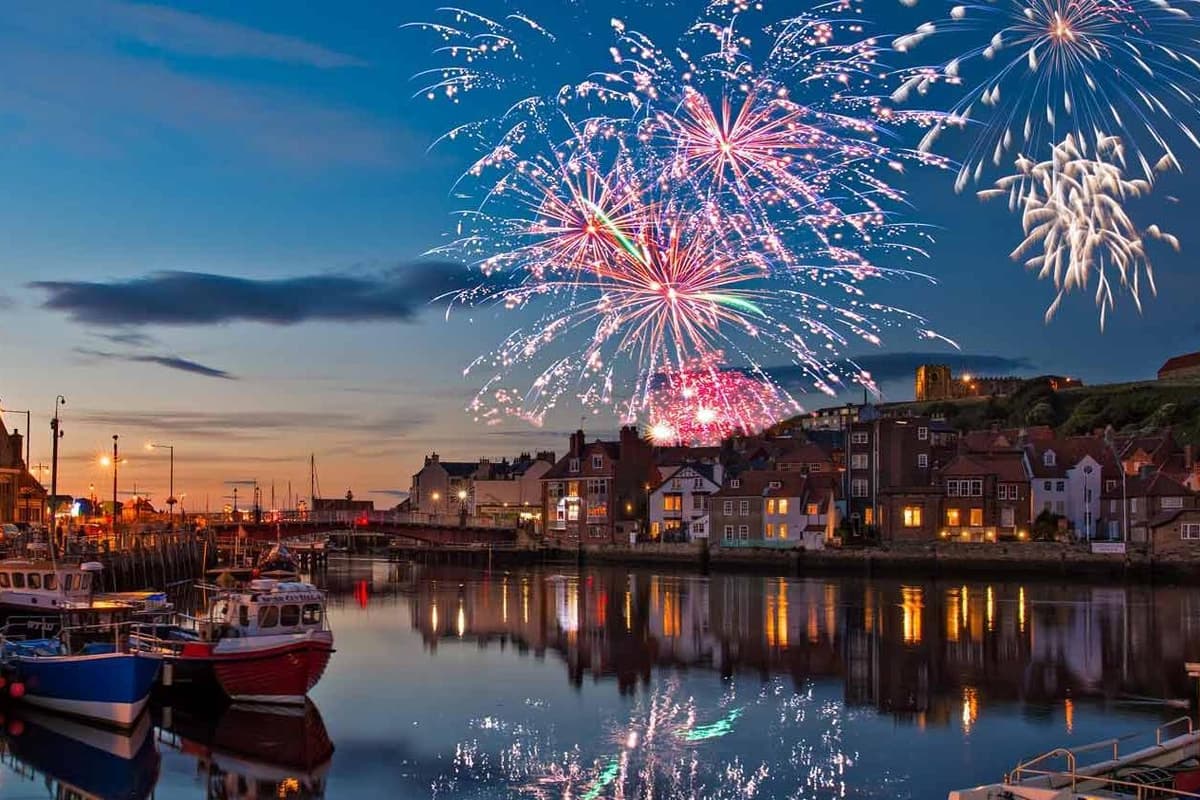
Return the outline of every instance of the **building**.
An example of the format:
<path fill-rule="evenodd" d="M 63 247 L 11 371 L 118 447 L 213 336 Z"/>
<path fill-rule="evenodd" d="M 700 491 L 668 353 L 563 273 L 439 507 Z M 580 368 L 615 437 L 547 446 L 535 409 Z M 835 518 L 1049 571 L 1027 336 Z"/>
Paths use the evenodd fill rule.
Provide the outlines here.
<path fill-rule="evenodd" d="M 915 381 L 915 400 L 920 401 L 927 401 L 948 399 L 953 396 L 952 375 L 951 369 L 948 365 L 940 364 L 925 364 L 917 366 Z"/>
<path fill-rule="evenodd" d="M 1193 559 L 1200 557 L 1200 508 L 1192 507 L 1164 512 L 1149 521 L 1148 526 L 1151 551 L 1155 557 L 1179 557 Z"/>
<path fill-rule="evenodd" d="M 845 459 L 849 491 L 848 512 L 852 526 L 877 526 L 881 506 L 880 491 L 890 488 L 930 486 L 935 467 L 949 460 L 952 452 L 946 447 L 935 447 L 932 420 L 927 417 L 902 417 L 886 418 L 874 414 L 874 418 L 851 423 L 847 437 Z"/>
<path fill-rule="evenodd" d="M 721 467 L 717 465 L 697 462 L 680 466 L 671 470 L 660 484 L 651 491 L 649 502 L 649 537 L 653 540 L 691 540 L 708 538 L 709 498 L 720 489 Z"/>
<path fill-rule="evenodd" d="M 472 482 L 483 466 L 485 473 L 490 464 L 486 459 L 476 462 L 450 462 L 441 460 L 439 454 L 435 452 L 425 457 L 423 468 L 411 477 L 410 496 L 412 511 L 425 514 L 459 514 L 464 509 L 471 494 Z"/>
<path fill-rule="evenodd" d="M 0 419 L 0 523 L 24 523 L 39 524 L 44 521 L 48 493 L 29 471 L 24 458 L 24 437 L 18 432 L 8 432 Z"/>
<path fill-rule="evenodd" d="M 1105 461 L 1109 464 L 1109 473 L 1116 471 L 1115 462 L 1104 454 L 1104 442 L 1096 437 L 1073 437 L 1069 439 L 1040 440 L 1027 445 L 1029 460 L 1032 472 L 1031 483 L 1031 513 L 1034 520 L 1046 512 L 1064 520 L 1077 539 L 1090 540 L 1098 533 L 1098 523 L 1101 513 L 1101 498 Z"/>
<path fill-rule="evenodd" d="M 312 501 L 314 514 L 322 518 L 334 518 L 345 521 L 356 519 L 360 516 L 375 511 L 374 502 L 369 500 L 356 500 L 352 492 L 348 490 L 343 498 L 322 498 L 314 497 Z"/>
<path fill-rule="evenodd" d="M 554 466 L 555 454 L 549 451 L 543 451 L 533 455 L 523 452 L 512 463 L 505 460 L 498 463 L 490 463 L 490 468 L 484 471 L 477 470 L 476 475 L 483 474 L 487 477 L 476 477 L 471 480 L 468 492 L 468 512 L 471 516 L 489 518 L 499 523 L 514 524 L 520 521 L 528 521 L 538 528 L 541 518 L 541 479 Z"/>
<path fill-rule="evenodd" d="M 1128 542 L 1143 543 L 1148 541 L 1151 522 L 1162 516 L 1176 511 L 1200 508 L 1200 496 L 1178 480 L 1161 470 L 1146 465 L 1138 475 L 1112 478 L 1106 475 L 1101 496 L 1103 507 L 1100 532 L 1112 540 L 1123 540 L 1122 532 L 1128 525 Z"/>
<path fill-rule="evenodd" d="M 949 462 L 941 473 L 941 482 L 944 492 L 940 535 L 944 538 L 967 541 L 996 541 L 1000 539 L 1028 539 L 1031 523 L 1030 483 L 1032 472 L 1026 451 L 1018 450 L 987 453 L 962 453 Z"/>
<path fill-rule="evenodd" d="M 880 512 L 879 523 L 880 535 L 883 540 L 893 542 L 916 541 L 933 541 L 939 537 L 943 494 L 943 487 L 938 485 L 886 487 L 879 491 Z"/>
<path fill-rule="evenodd" d="M 723 547 L 756 546 L 821 549 L 827 537 L 831 521 L 835 524 L 839 514 L 838 481 L 831 476 L 817 476 L 773 470 L 752 470 L 726 479 L 722 487 L 710 500 L 710 545 Z"/>
<path fill-rule="evenodd" d="M 547 540 L 564 547 L 589 546 L 629 542 L 640 535 L 650 489 L 659 479 L 654 465 L 652 446 L 640 437 L 635 426 L 623 426 L 617 441 L 595 441 L 587 443 L 582 429 L 571 435 L 569 452 L 541 477 L 543 527 Z"/>
<path fill-rule="evenodd" d="M 1011 376 L 990 377 L 972 375 L 967 372 L 956 378 L 950 367 L 943 364 L 923 364 L 916 368 L 914 387 L 916 401 L 941 401 L 975 397 L 1005 397 L 1014 393 L 1024 384 L 1031 380 L 1044 381 L 1052 390 L 1057 391 L 1065 388 L 1082 386 L 1082 381 L 1069 377 L 1054 375 L 1041 376 L 1037 378 L 1026 378 Z"/>
<path fill-rule="evenodd" d="M 1157 374 L 1157 380 L 1192 380 L 1200 378 L 1200 351 L 1188 354 L 1176 356 L 1169 359 L 1158 369 Z"/>

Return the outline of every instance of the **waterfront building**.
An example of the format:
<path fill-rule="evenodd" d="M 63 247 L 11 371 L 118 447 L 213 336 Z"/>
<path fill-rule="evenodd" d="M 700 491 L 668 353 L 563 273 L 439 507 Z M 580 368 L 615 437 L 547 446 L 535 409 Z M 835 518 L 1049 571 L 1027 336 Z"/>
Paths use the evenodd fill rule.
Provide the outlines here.
<path fill-rule="evenodd" d="M 1167 472 L 1146 464 L 1138 475 L 1121 477 L 1105 477 L 1101 497 L 1103 506 L 1102 531 L 1111 540 L 1122 540 L 1122 532 L 1127 520 L 1129 543 L 1147 543 L 1152 521 L 1179 510 L 1190 510 L 1200 507 L 1200 496 Z"/>
<path fill-rule="evenodd" d="M 541 519 L 541 479 L 554 466 L 554 452 L 542 451 L 534 455 L 522 452 L 513 462 L 503 461 L 499 464 L 491 464 L 488 477 L 477 477 L 472 480 L 469 490 L 468 512 L 471 516 L 490 519 L 500 524 L 511 524 L 521 521 L 531 522 L 536 528 Z"/>
<path fill-rule="evenodd" d="M 542 476 L 542 515 L 547 540 L 560 546 L 574 547 L 618 543 L 627 544 L 641 534 L 650 488 L 659 480 L 651 444 L 641 438 L 635 426 L 623 426 L 616 441 L 596 440 L 588 444 L 582 429 L 571 435 L 569 452 Z"/>
<path fill-rule="evenodd" d="M 950 454 L 949 443 L 953 438 L 943 429 L 944 425 L 924 416 L 906 417 L 884 417 L 873 415 L 874 419 L 864 419 L 850 425 L 845 445 L 849 501 L 849 517 L 852 525 L 878 526 L 881 506 L 880 492 L 888 488 L 929 486 L 936 467 L 948 459 Z"/>
<path fill-rule="evenodd" d="M 822 548 L 829 533 L 831 517 L 834 525 L 840 515 L 838 482 L 833 476 L 811 475 L 773 470 L 750 470 L 726 479 L 722 487 L 710 500 L 710 545 L 723 547 L 756 546 Z"/>
<path fill-rule="evenodd" d="M 453 514 L 462 512 L 465 501 L 469 496 L 472 482 L 480 468 L 480 462 L 457 462 L 443 461 L 435 451 L 425 458 L 423 468 L 412 476 L 410 491 L 411 510 L 425 514 Z"/>
<path fill-rule="evenodd" d="M 653 540 L 685 540 L 708 539 L 709 501 L 711 496 L 721 488 L 722 469 L 720 465 L 697 462 L 676 467 L 668 472 L 663 481 L 651 490 L 649 501 L 649 537 Z"/>
<path fill-rule="evenodd" d="M 940 480 L 944 491 L 941 538 L 966 541 L 995 541 L 999 539 L 1028 539 L 1031 521 L 1030 486 L 1032 471 L 1026 450 L 1014 450 L 986 453 L 962 453 L 951 460 L 941 472 Z"/>
<path fill-rule="evenodd" d="M 943 491 L 943 486 L 936 485 L 890 486 L 882 488 L 879 493 L 880 503 L 880 535 L 882 540 L 892 542 L 917 541 L 931 541 L 939 538 Z"/>
<path fill-rule="evenodd" d="M 1193 505 L 1190 507 L 1164 511 L 1154 517 L 1147 523 L 1151 554 L 1158 558 L 1167 558 L 1174 557 L 1186 559 L 1200 559 L 1200 507 Z"/>

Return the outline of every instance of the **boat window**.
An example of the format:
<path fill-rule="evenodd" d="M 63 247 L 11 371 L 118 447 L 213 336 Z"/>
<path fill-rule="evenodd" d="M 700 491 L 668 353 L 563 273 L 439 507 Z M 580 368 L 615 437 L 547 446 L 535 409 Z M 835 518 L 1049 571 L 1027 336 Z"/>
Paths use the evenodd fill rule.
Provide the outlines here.
<path fill-rule="evenodd" d="M 277 606 L 261 606 L 258 611 L 258 624 L 259 628 L 268 628 L 277 626 L 279 621 L 279 610 Z"/>
<path fill-rule="evenodd" d="M 55 573 L 48 573 L 44 575 L 43 584 L 45 589 L 50 590 L 57 590 L 58 586 L 57 577 Z"/>
<path fill-rule="evenodd" d="M 249 626 L 249 609 L 247 605 L 241 604 L 238 609 L 238 624 L 243 627 Z"/>
<path fill-rule="evenodd" d="M 10 580 L 8 572 L 0 572 L 0 588 L 10 588 Z"/>
<path fill-rule="evenodd" d="M 14 572 L 12 575 L 12 582 L 13 588 L 21 589 L 25 588 L 25 574 L 18 572 Z"/>
<path fill-rule="evenodd" d="M 27 578 L 28 582 L 28 587 L 32 589 L 41 589 L 42 584 L 41 581 L 41 575 L 37 573 L 30 573 Z"/>
<path fill-rule="evenodd" d="M 300 620 L 300 608 L 296 605 L 289 604 L 282 607 L 281 618 L 281 625 L 286 626 L 295 626 L 299 624 Z"/>
<path fill-rule="evenodd" d="M 63 581 L 63 585 L 64 591 L 71 591 L 74 587 L 75 583 L 74 579 L 74 575 L 67 573 L 69 574 L 64 575 Z"/>
<path fill-rule="evenodd" d="M 320 624 L 322 617 L 322 610 L 320 604 L 307 604 L 303 606 L 302 617 L 303 624 L 308 625 L 316 625 Z"/>
<path fill-rule="evenodd" d="M 89 590 L 91 587 L 92 577 L 91 573 L 83 573 L 77 577 L 77 587 L 81 590 Z"/>

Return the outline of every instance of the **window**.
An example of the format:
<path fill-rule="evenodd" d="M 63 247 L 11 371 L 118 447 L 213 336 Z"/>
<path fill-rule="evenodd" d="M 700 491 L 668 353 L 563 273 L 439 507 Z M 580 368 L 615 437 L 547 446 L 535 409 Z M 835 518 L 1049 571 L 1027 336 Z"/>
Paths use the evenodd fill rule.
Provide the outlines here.
<path fill-rule="evenodd" d="M 704 487 L 703 479 L 700 477 L 696 477 L 693 482 L 693 490 L 702 490 Z"/>
<path fill-rule="evenodd" d="M 1062 492 L 1065 491 L 1065 481 L 1057 481 L 1054 489 L 1058 492 Z"/>
<path fill-rule="evenodd" d="M 1138 513 L 1139 509 L 1139 499 L 1135 497 L 1130 499 L 1130 513 L 1134 514 Z"/>
<path fill-rule="evenodd" d="M 767 539 L 774 539 L 776 534 L 776 527 L 774 523 L 767 523 L 765 527 L 765 535 Z"/>
<path fill-rule="evenodd" d="M 856 453 L 851 455 L 851 465 L 852 469 L 868 469 L 869 465 L 869 458 L 867 454 L 863 453 Z"/>
<path fill-rule="evenodd" d="M 75 580 L 75 576 L 71 574 L 65 574 L 63 582 L 64 590 L 69 592 L 74 588 Z M 0 586 L 7 587 L 7 576 L 0 576 Z"/>
<path fill-rule="evenodd" d="M 1118 501 L 1115 499 L 1110 499 L 1110 513 L 1116 513 L 1118 509 L 1117 506 Z"/>
<path fill-rule="evenodd" d="M 768 488 L 773 489 L 779 489 L 782 485 L 780 481 L 773 481 L 769 481 Z"/>
<path fill-rule="evenodd" d="M 257 619 L 259 629 L 275 627 L 279 624 L 279 608 L 276 606 L 263 606 L 258 609 Z"/>
<path fill-rule="evenodd" d="M 680 478 L 674 478 L 671 483 L 671 488 L 675 490 L 680 490 L 682 487 L 682 483 Z"/>
<path fill-rule="evenodd" d="M 739 540 L 743 541 L 747 541 L 749 537 L 749 529 L 748 525 L 740 525 L 738 529 L 738 534 Z"/>
<path fill-rule="evenodd" d="M 580 468 L 580 460 L 577 458 L 571 458 L 569 462 L 569 471 L 573 473 L 578 473 Z"/>
<path fill-rule="evenodd" d="M 667 494 L 663 496 L 663 510 L 666 512 L 680 512 L 682 509 L 682 496 L 678 494 Z"/>
<path fill-rule="evenodd" d="M 53 591 L 58 589 L 58 585 L 57 578 L 55 573 L 45 573 L 43 580 L 43 585 L 45 589 Z"/>
<path fill-rule="evenodd" d="M 1183 507 L 1183 498 L 1178 496 L 1172 497 L 1163 497 L 1161 503 L 1163 509 L 1178 509 Z"/>
<path fill-rule="evenodd" d="M 1200 540 L 1200 523 L 1184 523 L 1180 525 L 1181 537 L 1184 540 Z"/>
<path fill-rule="evenodd" d="M 299 605 L 289 604 L 283 606 L 280 613 L 280 623 L 282 626 L 289 627 L 298 625 L 300 620 L 300 610 Z"/>
<path fill-rule="evenodd" d="M 811 516 L 815 516 L 819 514 L 819 505 L 815 503 L 808 503 L 806 510 L 807 515 Z"/>
<path fill-rule="evenodd" d="M 920 453 L 917 457 L 917 466 L 923 469 L 929 467 L 929 458 L 928 454 L 924 453 Z"/>
<path fill-rule="evenodd" d="M 922 427 L 918 427 L 918 440 L 923 441 L 928 440 L 929 436 L 929 431 L 928 427 L 920 426 Z"/>
<path fill-rule="evenodd" d="M 650 522 L 650 530 L 649 532 L 652 539 L 656 539 L 660 536 L 661 527 L 660 523 L 656 521 Z"/>
<path fill-rule="evenodd" d="M 851 436 L 851 440 L 852 444 L 859 444 L 864 445 L 869 443 L 869 434 L 866 432 L 854 432 Z"/>
<path fill-rule="evenodd" d="M 249 626 L 249 607 L 243 604 L 238 607 L 238 623 L 241 627 L 245 627 Z"/>
<path fill-rule="evenodd" d="M 997 499 L 1004 500 L 1008 499 L 1008 484 L 997 484 Z"/>
<path fill-rule="evenodd" d="M 961 523 L 960 510 L 956 508 L 950 508 L 946 510 L 946 524 L 949 526 L 959 526 Z"/>
<path fill-rule="evenodd" d="M 729 500 L 725 500 L 723 503 L 723 514 L 727 516 L 733 516 L 733 501 Z"/>
<path fill-rule="evenodd" d="M 1053 485 L 1051 481 L 1044 481 L 1043 486 L 1044 491 L 1052 491 L 1052 485 Z"/>
<path fill-rule="evenodd" d="M 789 498 L 779 498 L 777 505 L 778 514 L 785 515 L 789 513 Z"/>
<path fill-rule="evenodd" d="M 1056 462 L 1056 453 L 1052 450 L 1046 450 L 1043 456 L 1043 462 L 1046 467 L 1055 466 Z"/>
<path fill-rule="evenodd" d="M 766 513 L 772 515 L 776 513 L 776 502 L 775 498 L 768 498 L 766 502 Z"/>
<path fill-rule="evenodd" d="M 983 509 L 980 507 L 974 507 L 970 509 L 970 525 L 974 527 L 983 526 Z"/>
<path fill-rule="evenodd" d="M 1011 528 L 1015 527 L 1015 509 L 1011 507 L 1003 507 L 1001 510 L 1001 527 L 1007 528 Z"/>
<path fill-rule="evenodd" d="M 10 581 L 9 574 L 5 572 L 0 572 L 0 588 L 10 588 Z"/>
<path fill-rule="evenodd" d="M 1108 533 L 1110 539 L 1120 539 L 1120 524 L 1118 520 L 1109 520 L 1108 525 Z"/>
<path fill-rule="evenodd" d="M 317 625 L 321 623 L 322 617 L 322 607 L 318 604 L 305 604 L 302 610 L 302 623 L 306 625 Z"/>
<path fill-rule="evenodd" d="M 974 479 L 970 481 L 970 486 L 971 496 L 978 497 L 983 496 L 983 483 L 982 479 Z"/>
<path fill-rule="evenodd" d="M 597 538 L 595 539 L 603 538 L 605 534 L 605 527 L 597 525 L 593 525 L 588 527 L 588 535 L 592 538 Z"/>
<path fill-rule="evenodd" d="M 736 489 L 741 487 L 741 483 L 740 479 L 730 479 L 730 487 Z"/>
<path fill-rule="evenodd" d="M 77 576 L 77 588 L 86 591 L 91 589 L 92 577 L 92 573 L 84 573 Z"/>
<path fill-rule="evenodd" d="M 864 524 L 869 525 L 873 525 L 875 521 L 874 514 L 874 507 L 867 507 L 864 511 Z"/>
<path fill-rule="evenodd" d="M 1061 516 L 1065 515 L 1065 501 L 1060 500 L 1055 502 L 1054 507 L 1055 513 Z"/>
<path fill-rule="evenodd" d="M 603 468 L 603 457 L 600 455 L 593 455 L 591 461 L 592 469 L 598 470 Z"/>
<path fill-rule="evenodd" d="M 577 497 L 572 500 L 568 500 L 566 503 L 567 521 L 579 521 L 579 502 Z"/>
<path fill-rule="evenodd" d="M 731 525 L 725 525 L 723 531 L 723 537 L 725 541 L 733 542 L 734 537 L 734 527 Z"/>
<path fill-rule="evenodd" d="M 780 523 L 778 526 L 778 538 L 783 539 L 788 539 L 788 523 Z"/>
<path fill-rule="evenodd" d="M 747 500 L 740 500 L 739 503 L 739 516 L 749 516 L 750 512 L 750 502 Z"/>
<path fill-rule="evenodd" d="M 1117 482 L 1115 479 L 1105 480 L 1105 490 L 1110 491 L 1115 490 Z"/>
<path fill-rule="evenodd" d="M 705 505 L 707 496 L 702 494 L 694 494 L 692 497 L 692 509 L 701 511 L 705 509 Z"/>
<path fill-rule="evenodd" d="M 916 528 L 922 526 L 922 512 L 923 510 L 921 506 L 905 506 L 903 509 L 903 526 L 907 528 Z"/>
<path fill-rule="evenodd" d="M 28 587 L 31 589 L 41 589 L 42 584 L 41 581 L 41 575 L 37 573 L 30 573 L 28 576 Z"/>
<path fill-rule="evenodd" d="M 851 493 L 853 497 L 868 497 L 868 483 L 867 479 L 857 478 L 852 480 L 851 485 Z"/>
<path fill-rule="evenodd" d="M 815 473 L 819 473 L 823 471 L 821 463 L 810 463 L 809 466 L 809 472 Z"/>
<path fill-rule="evenodd" d="M 960 487 L 959 480 L 949 479 L 946 482 L 946 492 L 947 496 L 960 496 Z"/>
<path fill-rule="evenodd" d="M 21 589 L 25 588 L 25 577 L 23 573 L 15 572 L 12 575 L 12 588 Z"/>

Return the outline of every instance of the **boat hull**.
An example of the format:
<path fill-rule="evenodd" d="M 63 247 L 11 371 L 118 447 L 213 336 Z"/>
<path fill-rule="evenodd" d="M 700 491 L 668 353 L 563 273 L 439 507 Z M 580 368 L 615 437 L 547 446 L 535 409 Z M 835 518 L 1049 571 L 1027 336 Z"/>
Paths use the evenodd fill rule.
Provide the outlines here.
<path fill-rule="evenodd" d="M 94 655 L 70 656 L 16 656 L 9 661 L 16 678 L 25 685 L 24 702 L 50 710 L 125 728 L 133 725 L 144 711 L 161 666 L 161 659 L 146 654 L 107 653 Z"/>
<path fill-rule="evenodd" d="M 222 691 L 233 700 L 272 703 L 303 704 L 308 693 L 319 681 L 333 652 L 332 635 L 326 631 L 299 636 L 271 636 L 226 640 L 214 646 L 187 646 L 170 668 L 178 675 L 187 675 L 197 681 L 205 669 L 209 670 Z"/>

